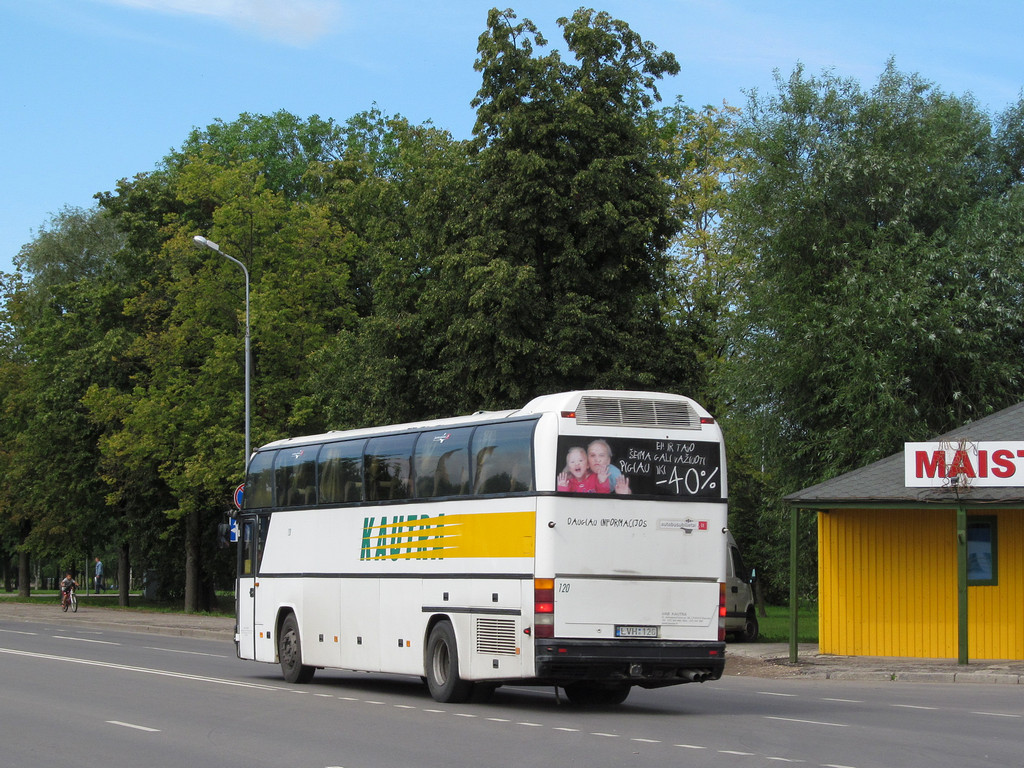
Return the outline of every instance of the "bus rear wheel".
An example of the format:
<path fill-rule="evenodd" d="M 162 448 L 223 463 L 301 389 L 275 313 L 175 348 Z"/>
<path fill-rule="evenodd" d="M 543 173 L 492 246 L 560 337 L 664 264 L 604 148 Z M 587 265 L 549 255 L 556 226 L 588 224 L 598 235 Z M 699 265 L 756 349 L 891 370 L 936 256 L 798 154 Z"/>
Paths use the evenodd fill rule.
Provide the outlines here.
<path fill-rule="evenodd" d="M 428 639 L 425 655 L 425 675 L 429 691 L 434 700 L 444 703 L 457 703 L 467 701 L 473 692 L 473 683 L 462 679 L 459 674 L 458 652 L 454 630 L 450 622 L 442 620 L 432 628 Z"/>
<path fill-rule="evenodd" d="M 282 625 L 278 640 L 278 652 L 283 676 L 286 682 L 303 684 L 308 682 L 314 677 L 315 667 L 303 665 L 302 660 L 301 644 L 297 621 L 294 614 L 289 613 Z"/>

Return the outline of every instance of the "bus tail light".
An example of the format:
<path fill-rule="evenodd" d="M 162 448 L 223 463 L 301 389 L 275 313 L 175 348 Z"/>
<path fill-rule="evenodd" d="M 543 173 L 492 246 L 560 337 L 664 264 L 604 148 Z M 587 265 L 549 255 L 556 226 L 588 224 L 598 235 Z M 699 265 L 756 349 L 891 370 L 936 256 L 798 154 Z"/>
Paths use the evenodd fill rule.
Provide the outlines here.
<path fill-rule="evenodd" d="M 726 584 L 722 581 L 720 584 L 718 635 L 718 640 L 723 643 L 726 638 L 726 631 L 725 627 L 727 610 L 726 605 Z"/>
<path fill-rule="evenodd" d="M 534 597 L 535 601 L 534 620 L 534 630 L 533 637 L 538 638 L 554 638 L 554 579 L 535 579 Z"/>

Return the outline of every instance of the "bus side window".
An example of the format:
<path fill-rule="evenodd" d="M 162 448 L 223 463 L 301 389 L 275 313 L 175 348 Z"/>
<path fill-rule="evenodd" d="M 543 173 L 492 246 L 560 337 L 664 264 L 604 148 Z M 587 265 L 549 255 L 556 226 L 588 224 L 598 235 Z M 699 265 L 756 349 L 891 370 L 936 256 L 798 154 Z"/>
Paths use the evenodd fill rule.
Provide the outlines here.
<path fill-rule="evenodd" d="M 318 445 L 299 447 L 281 449 L 275 467 L 275 485 L 276 505 L 280 507 L 295 507 L 315 504 L 315 467 Z"/>
<path fill-rule="evenodd" d="M 323 504 L 346 503 L 362 501 L 362 460 L 364 440 L 351 440 L 324 445 L 319 456 L 319 490 L 318 503 Z"/>
<path fill-rule="evenodd" d="M 491 494 L 525 492 L 533 490 L 532 436 L 535 422 L 514 422 L 506 424 L 497 424 L 478 428 L 473 440 L 476 470 L 473 489 L 476 494 Z"/>
<path fill-rule="evenodd" d="M 263 451 L 254 455 L 249 465 L 243 497 L 243 509 L 250 509 L 267 508 L 273 506 L 273 489 L 274 473 L 273 468 L 276 451 Z"/>
<path fill-rule="evenodd" d="M 302 463 L 296 467 L 294 483 L 295 487 L 295 495 L 298 505 L 305 506 L 309 506 L 316 503 L 316 478 L 315 471 L 316 467 L 315 460 L 311 459 Z"/>
<path fill-rule="evenodd" d="M 453 429 L 441 431 L 423 432 L 417 441 L 414 465 L 414 473 L 417 497 L 424 498 L 464 495 L 468 492 L 469 473 L 468 452 L 468 444 L 472 429 Z"/>
<path fill-rule="evenodd" d="M 412 494 L 411 481 L 411 460 L 413 446 L 416 438 L 416 434 L 402 434 L 368 439 L 365 453 L 364 470 L 366 489 L 366 500 L 372 501 L 410 498 Z"/>

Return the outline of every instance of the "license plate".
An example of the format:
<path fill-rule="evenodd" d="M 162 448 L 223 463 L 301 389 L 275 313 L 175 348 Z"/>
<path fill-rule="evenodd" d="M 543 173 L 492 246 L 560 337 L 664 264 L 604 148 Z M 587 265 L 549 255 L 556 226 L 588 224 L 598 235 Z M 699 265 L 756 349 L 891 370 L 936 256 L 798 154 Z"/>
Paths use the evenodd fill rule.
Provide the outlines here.
<path fill-rule="evenodd" d="M 640 638 L 657 638 L 659 633 L 659 628 L 656 626 L 643 626 L 615 625 L 615 637 Z"/>

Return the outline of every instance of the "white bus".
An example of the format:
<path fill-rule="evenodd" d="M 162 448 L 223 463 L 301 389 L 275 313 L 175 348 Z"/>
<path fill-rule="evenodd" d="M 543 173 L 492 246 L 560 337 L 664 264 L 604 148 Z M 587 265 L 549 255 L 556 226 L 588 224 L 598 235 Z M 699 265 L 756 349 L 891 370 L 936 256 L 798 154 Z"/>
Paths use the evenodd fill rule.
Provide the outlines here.
<path fill-rule="evenodd" d="M 703 407 L 683 396 L 648 392 L 585 391 L 542 396 L 518 410 L 281 440 L 258 448 L 250 460 L 240 520 L 236 645 L 239 658 L 279 664 L 287 682 L 309 682 L 317 668 L 419 675 L 436 701 L 453 702 L 482 697 L 503 684 L 544 684 L 563 688 L 570 701 L 585 705 L 623 702 L 632 686 L 649 688 L 719 679 L 724 668 L 724 599 L 728 538 L 725 452 L 720 428 Z"/>

